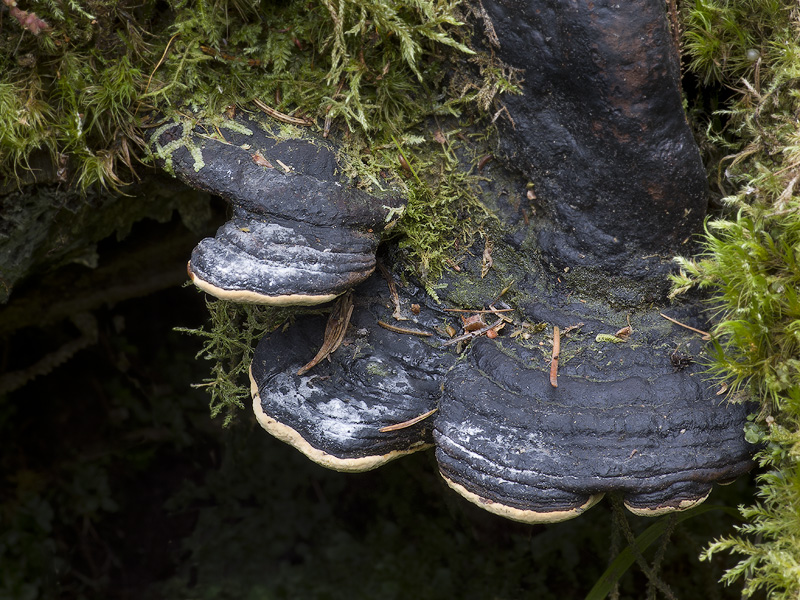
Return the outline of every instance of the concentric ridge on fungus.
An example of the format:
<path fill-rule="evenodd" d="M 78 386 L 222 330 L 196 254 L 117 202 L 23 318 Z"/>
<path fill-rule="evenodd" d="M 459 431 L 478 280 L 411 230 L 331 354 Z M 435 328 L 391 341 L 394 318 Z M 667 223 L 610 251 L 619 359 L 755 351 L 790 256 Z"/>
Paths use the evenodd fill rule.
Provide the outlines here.
<path fill-rule="evenodd" d="M 220 139 L 213 125 L 200 121 L 190 124 L 177 121 L 160 127 L 153 132 L 149 144 L 156 158 L 190 186 L 222 196 L 233 205 L 233 217 L 219 229 L 215 237 L 202 240 L 194 250 L 188 266 L 189 276 L 198 287 L 217 297 L 240 302 L 280 305 L 307 305 L 327 302 L 364 280 L 375 268 L 375 252 L 386 215 L 401 204 L 400 197 L 387 194 L 379 199 L 351 185 L 340 176 L 333 145 L 310 135 L 304 138 L 281 140 L 265 121 L 240 115 L 225 128 L 224 139 Z"/>
<path fill-rule="evenodd" d="M 689 352 L 698 352 L 702 342 L 685 330 L 673 331 L 654 310 L 636 316 L 633 344 L 595 344 L 596 334 L 612 327 L 578 302 L 562 307 L 551 318 L 570 323 L 581 308 L 586 322 L 568 343 L 576 354 L 562 366 L 557 389 L 549 381 L 549 366 L 538 361 L 541 352 L 506 338 L 477 338 L 462 360 L 438 333 L 447 314 L 420 294 L 400 301 L 422 305 L 413 328 L 434 333 L 430 339 L 390 331 L 376 325 L 392 318 L 386 282 L 375 275 L 354 291 L 356 305 L 345 342 L 356 351 L 338 352 L 303 376 L 295 374 L 322 341 L 323 318 L 304 320 L 260 340 L 251 369 L 255 413 L 260 423 L 272 434 L 328 468 L 345 471 L 368 470 L 405 454 L 434 445 L 441 475 L 453 490 L 490 512 L 521 522 L 554 522 L 578 516 L 601 499 L 606 492 L 621 492 L 626 506 L 636 514 L 652 516 L 693 506 L 705 500 L 714 482 L 730 480 L 752 467 L 751 450 L 741 434 L 747 406 L 721 406 L 710 383 L 700 378 L 697 364 L 676 372 L 669 355 L 676 343 Z M 381 428 L 427 412 L 439 408 L 430 418 L 407 429 L 382 433 Z M 530 292 L 551 306 L 558 302 L 539 288 Z"/>

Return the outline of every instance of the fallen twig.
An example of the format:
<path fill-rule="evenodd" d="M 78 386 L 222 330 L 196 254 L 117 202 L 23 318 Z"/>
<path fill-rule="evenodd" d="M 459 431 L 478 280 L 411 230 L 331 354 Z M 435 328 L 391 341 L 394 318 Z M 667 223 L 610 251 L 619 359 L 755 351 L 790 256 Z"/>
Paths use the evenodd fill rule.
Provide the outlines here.
<path fill-rule="evenodd" d="M 502 324 L 504 320 L 499 318 L 496 322 L 481 329 L 476 331 L 470 332 L 455 338 L 445 341 L 442 345 L 442 347 L 449 346 L 465 340 L 480 336 L 484 334 L 490 330 L 495 328 Z"/>
<path fill-rule="evenodd" d="M 294 117 L 278 111 L 274 108 L 270 107 L 256 97 L 252 100 L 260 109 L 270 116 L 280 121 L 291 124 L 305 126 L 315 125 L 313 121 L 309 119 Z"/>
<path fill-rule="evenodd" d="M 404 328 L 395 326 L 390 324 L 383 321 L 378 320 L 377 323 L 380 326 L 391 331 L 398 333 L 411 335 L 415 335 L 425 337 L 430 337 L 433 335 L 432 333 L 419 330 L 409 329 Z"/>
<path fill-rule="evenodd" d="M 498 309 L 494 308 L 486 309 L 465 309 L 449 308 L 445 308 L 444 311 L 449 312 L 453 312 L 476 313 L 474 314 L 483 313 L 492 313 L 509 312 L 515 310 L 512 308 L 508 308 Z"/>
<path fill-rule="evenodd" d="M 391 275 L 381 261 L 377 261 L 377 266 L 387 283 L 392 302 L 395 308 L 392 316 L 397 320 L 408 320 L 407 317 L 402 316 L 400 302 L 396 284 Z"/>

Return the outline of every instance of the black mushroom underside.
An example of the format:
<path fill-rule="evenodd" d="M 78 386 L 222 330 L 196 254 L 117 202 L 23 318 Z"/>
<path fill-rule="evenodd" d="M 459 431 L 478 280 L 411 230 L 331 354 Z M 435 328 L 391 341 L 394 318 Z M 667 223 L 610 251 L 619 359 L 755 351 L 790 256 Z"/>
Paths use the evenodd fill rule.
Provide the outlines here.
<path fill-rule="evenodd" d="M 279 305 L 309 305 L 327 302 L 364 280 L 375 269 L 375 252 L 387 215 L 403 203 L 399 195 L 387 193 L 377 198 L 356 187 L 342 175 L 335 147 L 320 137 L 283 138 L 278 127 L 265 120 L 240 114 L 235 120 L 223 119 L 219 123 L 170 121 L 150 131 L 150 149 L 161 164 L 190 186 L 221 196 L 233 205 L 233 217 L 211 238 L 203 239 L 193 251 L 188 267 L 190 277 L 198 287 L 217 297 L 242 302 Z"/>

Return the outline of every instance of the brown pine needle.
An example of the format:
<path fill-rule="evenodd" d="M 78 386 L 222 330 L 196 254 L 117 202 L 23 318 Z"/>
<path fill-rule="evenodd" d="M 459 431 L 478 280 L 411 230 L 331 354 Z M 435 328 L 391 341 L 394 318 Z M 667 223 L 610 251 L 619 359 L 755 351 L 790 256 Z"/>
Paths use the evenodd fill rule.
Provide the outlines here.
<path fill-rule="evenodd" d="M 474 314 L 483 313 L 495 313 L 510 312 L 516 309 L 511 308 L 507 308 L 497 309 L 493 308 L 489 309 L 465 309 L 449 308 L 445 308 L 444 311 L 449 312 L 453 312 L 476 313 Z"/>
<path fill-rule="evenodd" d="M 320 361 L 329 356 L 341 345 L 352 314 L 353 308 L 352 292 L 349 292 L 338 299 L 330 315 L 326 326 L 323 344 L 316 356 L 308 363 L 302 367 L 297 371 L 297 375 L 302 375 L 319 363 Z"/>
<path fill-rule="evenodd" d="M 432 415 L 439 409 L 435 408 L 427 412 L 404 422 L 380 428 L 379 431 L 383 433 L 388 432 L 399 430 L 410 427 L 418 423 Z"/>
<path fill-rule="evenodd" d="M 662 317 L 680 326 L 695 332 L 702 335 L 702 340 L 707 341 L 711 339 L 711 334 L 707 332 L 703 331 L 687 325 L 676 320 L 662 313 L 659 313 Z"/>
<path fill-rule="evenodd" d="M 433 334 L 429 332 L 399 327 L 392 325 L 383 321 L 378 320 L 377 323 L 380 326 L 393 332 L 411 335 L 415 335 L 425 337 L 431 337 Z"/>
<path fill-rule="evenodd" d="M 558 386 L 557 378 L 558 372 L 558 365 L 560 350 L 560 332 L 558 326 L 553 326 L 553 347 L 550 374 L 550 382 L 553 387 L 557 388 Z"/>
<path fill-rule="evenodd" d="M 280 121 L 291 124 L 303 126 L 308 126 L 315 125 L 313 121 L 309 119 L 294 117 L 281 112 L 267 105 L 258 98 L 254 98 L 253 101 L 261 110 L 270 116 Z"/>

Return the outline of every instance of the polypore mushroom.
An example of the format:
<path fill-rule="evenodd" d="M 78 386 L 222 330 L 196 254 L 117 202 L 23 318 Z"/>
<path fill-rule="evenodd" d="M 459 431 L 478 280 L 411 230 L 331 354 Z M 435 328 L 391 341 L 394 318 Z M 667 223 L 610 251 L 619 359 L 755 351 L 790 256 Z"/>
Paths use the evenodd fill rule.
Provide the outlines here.
<path fill-rule="evenodd" d="M 320 346 L 325 325 L 322 318 L 306 318 L 284 331 L 280 330 L 262 339 L 257 346 L 251 367 L 251 377 L 254 411 L 260 424 L 270 433 L 295 447 L 319 464 L 339 471 L 363 471 L 375 468 L 393 459 L 432 446 L 433 419 L 425 419 L 412 423 L 414 419 L 435 409 L 441 394 L 440 377 L 456 360 L 453 354 L 434 351 L 431 343 L 437 318 L 426 312 L 409 330 L 425 336 L 383 329 L 378 323 L 392 320 L 385 280 L 376 275 L 356 289 L 354 308 L 347 336 L 347 351 L 333 354 L 330 362 L 324 360 L 308 372 L 297 374 L 310 357 L 309 350 Z"/>
<path fill-rule="evenodd" d="M 219 229 L 215 237 L 202 240 L 194 250 L 187 269 L 191 279 L 200 288 L 217 297 L 234 301 L 278 305 L 307 305 L 327 302 L 364 280 L 375 269 L 375 250 L 387 215 L 403 203 L 397 194 L 386 194 L 379 198 L 353 186 L 341 174 L 333 144 L 310 135 L 288 139 L 280 138 L 276 129 L 263 120 L 241 114 L 235 120 L 223 119 L 217 129 L 213 123 L 200 121 L 171 121 L 150 132 L 150 149 L 162 164 L 190 186 L 221 196 L 233 205 L 233 217 Z"/>
<path fill-rule="evenodd" d="M 633 332 L 625 343 L 606 342 L 626 319 L 595 299 L 566 301 L 559 291 L 548 291 L 544 276 L 521 281 L 519 294 L 532 300 L 519 310 L 529 321 L 582 325 L 563 338 L 557 388 L 550 383 L 550 328 L 544 329 L 526 340 L 522 337 L 477 338 L 461 359 L 443 332 L 449 314 L 419 294 L 402 300 L 407 307 L 412 300 L 424 306 L 409 326 L 405 320 L 393 332 L 378 325 L 392 320 L 393 309 L 386 283 L 376 274 L 354 291 L 356 301 L 346 352 L 338 352 L 303 376 L 296 373 L 322 341 L 322 319 L 306 320 L 260 340 L 251 368 L 254 411 L 266 430 L 326 467 L 343 471 L 367 470 L 434 444 L 440 472 L 450 487 L 485 510 L 522 522 L 551 522 L 578 516 L 609 492 L 621 492 L 626 508 L 639 515 L 655 515 L 688 508 L 704 500 L 715 482 L 730 480 L 752 468 L 751 451 L 742 434 L 748 406 L 721 403 L 716 385 L 702 376 L 702 367 L 694 362 L 676 370 L 671 357 L 677 347 L 690 354 L 699 354 L 703 343 L 699 335 L 663 319 L 655 309 L 638 310 L 632 318 Z M 695 306 L 672 308 L 678 319 L 699 325 Z M 407 428 L 386 432 L 386 425 L 406 423 L 433 410 L 437 412 Z M 463 265 L 464 272 L 481 273 L 478 261 Z M 433 337 L 419 338 L 411 330 L 431 332 Z"/>
<path fill-rule="evenodd" d="M 525 72 L 525 96 L 505 99 L 514 122 L 500 131 L 509 170 L 496 161 L 485 167 L 484 197 L 502 221 L 493 238 L 492 269 L 482 269 L 480 248 L 473 248 L 458 273 L 446 274 L 439 296 L 445 305 L 458 304 L 448 293 L 456 288 L 482 305 L 513 280 L 514 324 L 542 323 L 525 335 L 475 339 L 463 354 L 441 334 L 453 320 L 423 292 L 400 289 L 400 300 L 377 275 L 356 287 L 347 345 L 308 371 L 306 365 L 322 342 L 322 319 L 300 321 L 259 341 L 251 369 L 254 409 L 262 426 L 326 467 L 348 471 L 369 469 L 434 443 L 441 476 L 463 497 L 496 514 L 526 522 L 556 521 L 579 515 L 608 492 L 620 493 L 628 509 L 647 516 L 690 507 L 706 498 L 714 482 L 726 482 L 752 467 L 751 451 L 743 435 L 747 406 L 721 404 L 715 383 L 702 377 L 702 368 L 688 360 L 675 364 L 674 353 L 699 354 L 703 340 L 661 317 L 668 260 L 697 229 L 705 211 L 705 176 L 681 107 L 677 58 L 660 0 L 632 0 L 628 3 L 497 0 L 484 3 L 501 35 L 500 57 Z M 231 184 L 231 172 L 241 168 L 241 153 L 213 152 L 214 168 L 199 185 L 219 190 L 243 211 L 235 224 L 191 259 L 196 279 L 204 256 L 213 257 L 200 279 L 221 296 L 282 302 L 317 300 L 342 292 L 371 269 L 348 268 L 342 282 L 320 284 L 300 277 L 264 282 L 240 255 L 265 259 L 235 232 L 266 219 L 254 238 L 277 244 L 274 224 L 290 227 L 304 248 L 314 245 L 308 228 L 336 228 L 339 222 L 354 237 L 383 218 L 375 200 L 349 190 L 339 197 L 331 178 L 262 171 Z M 538 216 L 528 223 L 506 191 L 523 196 L 532 183 Z M 262 274 L 297 269 L 292 253 L 278 251 Z M 680 321 L 702 327 L 698 303 L 670 309 Z M 421 306 L 407 315 L 412 327 L 385 327 L 402 303 Z M 183 168 L 182 177 L 198 187 L 191 169 Z M 351 239 L 340 248 L 356 247 Z"/>

